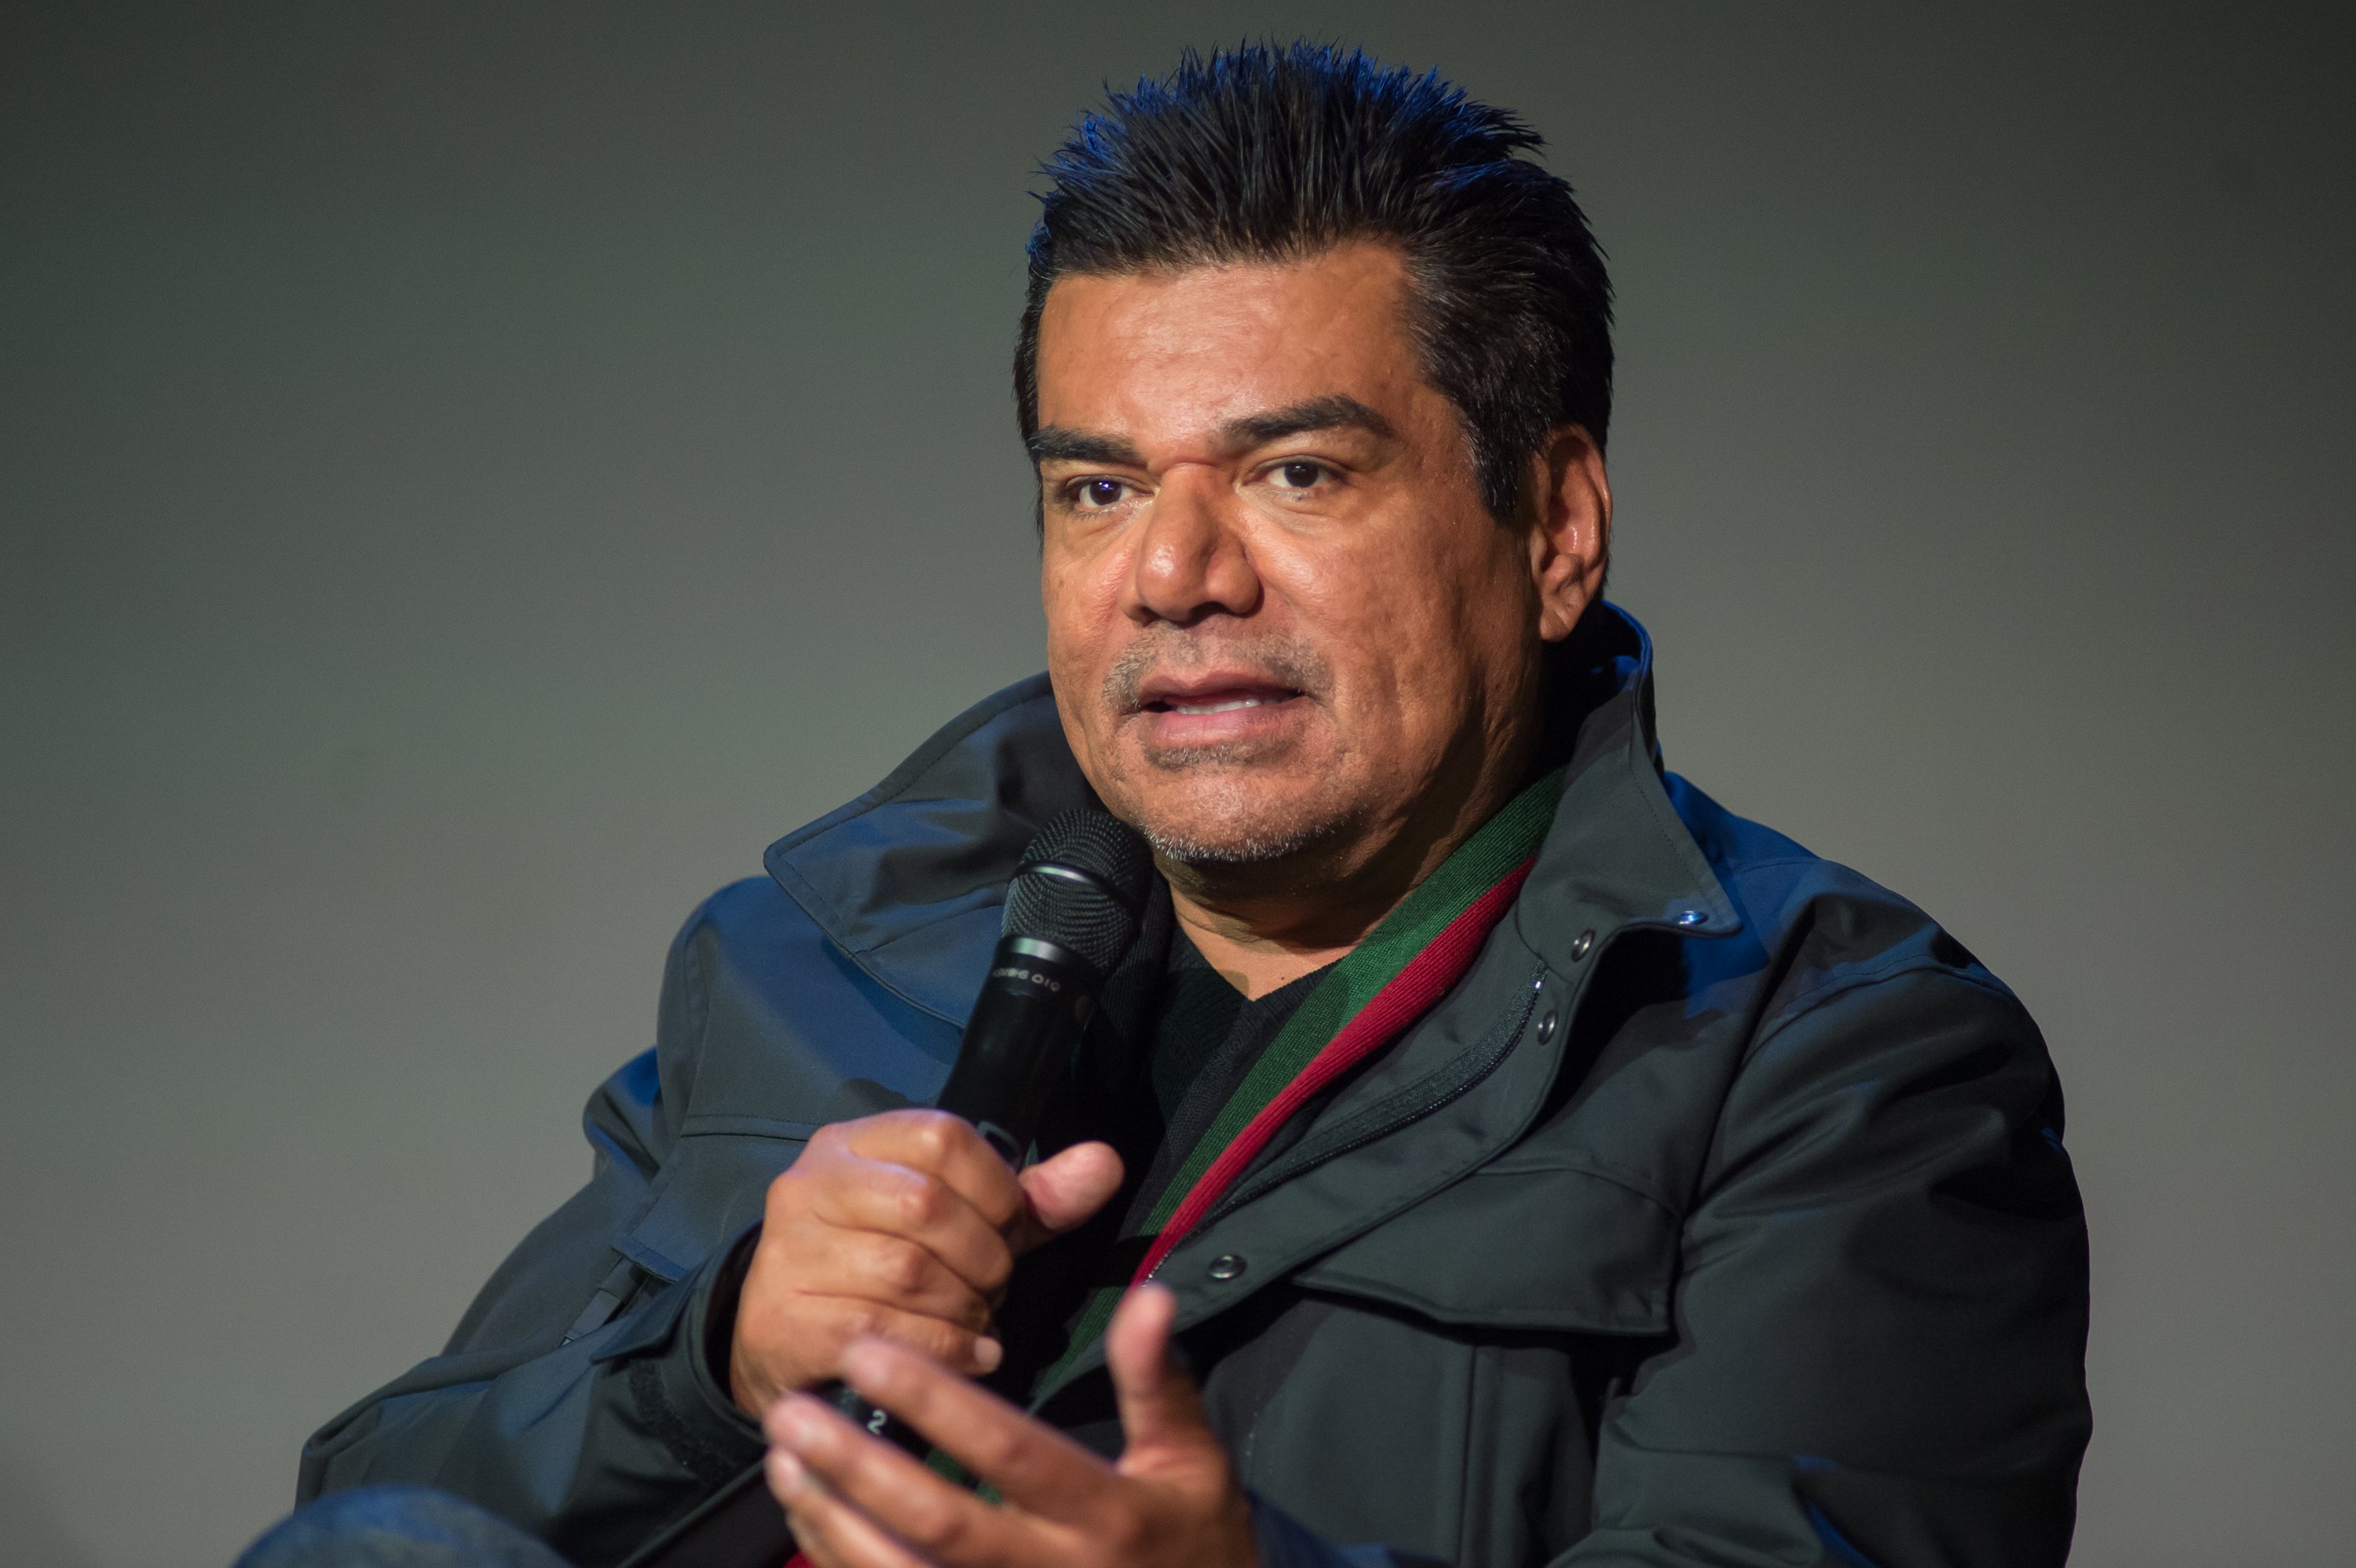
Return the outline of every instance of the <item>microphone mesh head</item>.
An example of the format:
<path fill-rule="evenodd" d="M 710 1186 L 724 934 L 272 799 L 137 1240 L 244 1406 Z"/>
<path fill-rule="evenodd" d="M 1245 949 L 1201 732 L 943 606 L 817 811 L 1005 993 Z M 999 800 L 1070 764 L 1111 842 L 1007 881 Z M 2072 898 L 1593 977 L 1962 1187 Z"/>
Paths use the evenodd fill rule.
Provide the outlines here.
<path fill-rule="evenodd" d="M 1051 819 L 1024 849 L 1021 869 L 1009 887 L 1001 934 L 1053 942 L 1078 955 L 1102 976 L 1108 974 L 1135 939 L 1152 868 L 1150 852 L 1140 835 L 1108 813 L 1077 807 Z"/>

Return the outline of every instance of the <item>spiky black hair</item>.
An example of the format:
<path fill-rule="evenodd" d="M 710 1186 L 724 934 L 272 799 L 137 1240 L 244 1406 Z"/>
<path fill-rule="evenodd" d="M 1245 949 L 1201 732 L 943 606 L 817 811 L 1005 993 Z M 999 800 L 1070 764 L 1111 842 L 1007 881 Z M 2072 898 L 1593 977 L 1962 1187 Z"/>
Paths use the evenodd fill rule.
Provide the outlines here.
<path fill-rule="evenodd" d="M 1051 285 L 1064 274 L 1118 274 L 1223 262 L 1302 260 L 1345 242 L 1368 239 L 1398 247 L 1410 271 L 1414 330 L 1426 375 L 1462 417 L 1484 503 L 1502 520 L 1519 507 L 1528 459 L 1560 425 L 1580 424 L 1600 446 L 1607 435 L 1612 393 L 1611 292 L 1602 255 L 1568 183 L 1529 159 L 1542 139 L 1510 112 L 1478 102 L 1436 74 L 1384 68 L 1355 49 L 1300 43 L 1187 55 L 1169 76 L 1110 96 L 1104 112 L 1086 114 L 1042 170 L 1052 182 L 1028 247 L 1029 281 L 1014 368 L 1019 419 L 1026 442 L 1035 431 L 1038 323 Z"/>

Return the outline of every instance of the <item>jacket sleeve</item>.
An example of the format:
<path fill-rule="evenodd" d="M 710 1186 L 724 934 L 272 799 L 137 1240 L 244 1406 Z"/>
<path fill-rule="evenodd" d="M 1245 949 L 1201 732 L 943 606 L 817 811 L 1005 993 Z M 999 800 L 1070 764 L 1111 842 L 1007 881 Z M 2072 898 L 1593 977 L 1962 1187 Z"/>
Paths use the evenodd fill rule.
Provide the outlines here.
<path fill-rule="evenodd" d="M 713 1369 L 746 1250 L 740 1240 L 674 1283 L 637 1266 L 619 1248 L 677 1139 L 676 1121 L 700 1029 L 695 921 L 691 921 L 667 964 L 659 1044 L 621 1069 L 591 1097 L 583 1122 L 595 1158 L 589 1184 L 531 1232 L 483 1287 L 444 1350 L 328 1423 L 305 1446 L 296 1499 L 371 1483 L 411 1483 L 449 1490 L 537 1534 L 584 1568 L 615 1562 L 761 1456 L 758 1426 L 734 1408 Z"/>
<path fill-rule="evenodd" d="M 2092 1424 L 2083 1380 L 2088 1282 L 2083 1211 L 2062 1140 L 2061 1093 L 2040 1037 L 2019 1003 L 1978 970 L 1927 965 L 1840 985 L 1762 1032 L 1730 1087 L 1700 1188 L 1684 1221 L 1674 1343 L 1644 1360 L 1600 1417 L 1591 1531 L 1557 1561 L 1557 1568 L 2060 1568 L 2069 1550 L 2077 1469 Z M 1407 1568 L 1400 1554 L 1325 1541 L 1263 1502 L 1255 1502 L 1263 1568 Z"/>

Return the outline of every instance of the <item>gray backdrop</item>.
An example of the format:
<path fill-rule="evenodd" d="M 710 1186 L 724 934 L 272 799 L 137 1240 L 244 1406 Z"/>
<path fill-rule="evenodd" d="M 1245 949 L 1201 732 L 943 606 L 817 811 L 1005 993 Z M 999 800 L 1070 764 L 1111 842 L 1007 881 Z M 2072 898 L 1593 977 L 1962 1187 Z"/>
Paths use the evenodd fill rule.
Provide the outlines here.
<path fill-rule="evenodd" d="M 1657 636 L 1670 762 L 1729 801 L 1922 901 L 2026 996 L 2060 1059 L 2094 1238 L 2094 1442 L 2076 1562 L 2086 1566 L 2345 1562 L 2356 1530 L 2348 1008 L 2351 720 L 2351 10 L 1384 5 L 295 6 L 125 13 L 85 4 L 8 7 L 0 48 L 0 1556 L 37 1568 L 216 1566 L 286 1503 L 305 1432 L 434 1347 L 501 1253 L 586 1173 L 574 1117 L 592 1083 L 648 1040 L 662 947 L 680 919 L 777 835 L 864 787 L 954 710 L 1040 663 L 1026 487 L 1005 385 L 1033 163 L 1098 87 L 1247 33 L 1344 35 L 1526 112 L 1590 206 L 1621 290 L 1618 596 Z"/>

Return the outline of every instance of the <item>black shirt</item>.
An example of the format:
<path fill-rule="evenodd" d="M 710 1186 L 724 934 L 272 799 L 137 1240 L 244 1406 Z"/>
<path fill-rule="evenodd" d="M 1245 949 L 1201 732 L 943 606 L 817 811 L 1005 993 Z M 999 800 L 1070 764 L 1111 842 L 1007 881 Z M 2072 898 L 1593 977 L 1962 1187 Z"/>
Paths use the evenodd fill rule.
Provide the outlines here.
<path fill-rule="evenodd" d="M 1258 998 L 1247 998 L 1211 965 L 1183 931 L 1173 931 L 1169 941 L 1160 1003 L 1142 1070 L 1120 1102 L 1119 1118 L 1101 1135 L 1119 1152 L 1130 1179 L 1125 1185 L 1121 1236 L 1137 1237 L 1165 1188 L 1262 1054 L 1325 973 L 1320 968 Z"/>
<path fill-rule="evenodd" d="M 1170 1181 L 1273 1040 L 1327 971 L 1321 968 L 1258 998 L 1248 998 L 1215 970 L 1175 923 L 1165 891 L 1160 890 L 1135 946 L 1106 987 L 1102 1007 L 1041 1147 L 1044 1150 L 1093 1138 L 1110 1143 L 1123 1161 L 1123 1186 L 1094 1220 L 1021 1260 L 998 1317 L 1006 1361 L 987 1381 L 1006 1397 L 1023 1403 L 1046 1370 L 1059 1359 L 1087 1301 L 1098 1286 L 1127 1284 L 1152 1242 L 1145 1224 Z M 1057 1410 L 1055 1423 L 1107 1454 L 1118 1453 L 1120 1431 L 1108 1408 Z"/>

